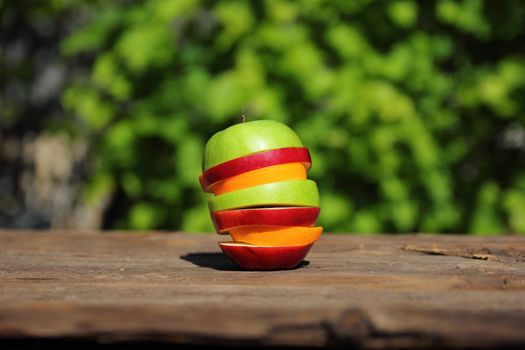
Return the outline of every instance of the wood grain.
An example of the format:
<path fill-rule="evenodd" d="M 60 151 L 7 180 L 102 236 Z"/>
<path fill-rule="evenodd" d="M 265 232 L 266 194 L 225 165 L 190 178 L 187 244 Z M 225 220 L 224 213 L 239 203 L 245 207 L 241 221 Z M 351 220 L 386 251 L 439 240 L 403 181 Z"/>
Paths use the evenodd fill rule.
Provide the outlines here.
<path fill-rule="evenodd" d="M 111 343 L 146 341 L 174 344 L 221 345 L 288 345 L 313 347 L 350 345 L 357 348 L 372 349 L 432 347 L 439 348 L 470 348 L 525 347 L 525 237 L 413 236 L 365 236 L 325 234 L 307 257 L 307 263 L 295 270 L 264 272 L 239 271 L 219 250 L 217 241 L 225 238 L 214 235 L 151 233 L 45 232 L 0 231 L 0 342 L 15 339 L 80 339 L 84 341 Z"/>

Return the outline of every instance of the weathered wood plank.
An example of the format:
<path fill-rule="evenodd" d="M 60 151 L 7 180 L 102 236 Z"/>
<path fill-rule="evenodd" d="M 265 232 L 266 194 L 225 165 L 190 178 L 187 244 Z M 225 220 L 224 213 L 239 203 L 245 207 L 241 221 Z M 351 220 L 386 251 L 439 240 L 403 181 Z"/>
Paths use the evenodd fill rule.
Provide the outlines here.
<path fill-rule="evenodd" d="M 309 263 L 298 269 L 289 271 L 257 272 L 239 271 L 220 251 L 216 244 L 220 237 L 213 235 L 114 233 L 110 234 L 61 232 L 0 231 L 0 340 L 17 338 L 76 339 L 110 342 L 142 340 L 181 344 L 212 344 L 326 346 L 352 345 L 363 348 L 410 348 L 430 346 L 447 348 L 525 346 L 525 237 L 404 236 L 378 236 L 324 235 L 307 257 Z"/>

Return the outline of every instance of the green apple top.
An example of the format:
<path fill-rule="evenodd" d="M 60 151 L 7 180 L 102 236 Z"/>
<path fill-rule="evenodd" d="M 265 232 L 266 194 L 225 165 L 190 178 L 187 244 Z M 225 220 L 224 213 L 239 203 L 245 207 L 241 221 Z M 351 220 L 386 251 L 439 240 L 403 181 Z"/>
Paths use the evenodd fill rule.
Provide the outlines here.
<path fill-rule="evenodd" d="M 296 133 L 290 128 L 284 124 L 276 121 L 268 120 L 259 120 L 257 121 L 245 122 L 234 125 L 214 134 L 208 141 L 205 147 L 203 163 L 202 167 L 204 171 L 214 166 L 230 160 L 256 153 L 269 150 L 288 147 L 304 147 Z"/>

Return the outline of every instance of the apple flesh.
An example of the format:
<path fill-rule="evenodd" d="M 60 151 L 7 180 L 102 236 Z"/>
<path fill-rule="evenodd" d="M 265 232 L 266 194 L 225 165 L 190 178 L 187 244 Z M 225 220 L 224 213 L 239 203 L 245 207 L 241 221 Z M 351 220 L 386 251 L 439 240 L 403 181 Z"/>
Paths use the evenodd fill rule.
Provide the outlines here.
<path fill-rule="evenodd" d="M 267 270 L 290 269 L 297 267 L 303 260 L 311 248 L 312 244 L 300 246 L 281 246 L 277 247 L 263 246 L 257 246 L 243 243 L 229 242 L 220 242 L 219 245 L 223 251 L 234 263 L 247 270 Z"/>
<path fill-rule="evenodd" d="M 320 212 L 320 208 L 316 207 L 275 207 L 273 208 L 258 208 L 216 211 L 211 213 L 213 223 L 218 233 L 224 233 L 229 229 L 251 225 L 297 226 L 311 227 L 315 224 Z"/>
<path fill-rule="evenodd" d="M 285 124 L 271 120 L 256 120 L 258 121 L 245 122 L 234 125 L 216 133 L 209 139 L 205 147 L 203 163 L 203 171 L 214 166 L 237 158 L 256 153 L 273 149 L 288 147 L 304 147 L 296 133 Z"/>
<path fill-rule="evenodd" d="M 211 192 L 211 186 L 220 181 L 235 176 L 251 171 L 270 166 L 288 163 L 303 163 L 307 171 L 311 166 L 311 157 L 307 148 L 301 147 L 287 147 L 285 148 L 274 149 L 241 157 L 219 164 L 206 170 L 199 178 L 202 189 L 206 192 Z"/>
<path fill-rule="evenodd" d="M 212 212 L 230 209 L 236 209 L 254 207 L 292 206 L 315 207 L 319 207 L 319 195 L 316 183 L 311 180 L 289 180 L 261 185 L 223 194 L 209 199 L 208 203 L 210 211 Z"/>

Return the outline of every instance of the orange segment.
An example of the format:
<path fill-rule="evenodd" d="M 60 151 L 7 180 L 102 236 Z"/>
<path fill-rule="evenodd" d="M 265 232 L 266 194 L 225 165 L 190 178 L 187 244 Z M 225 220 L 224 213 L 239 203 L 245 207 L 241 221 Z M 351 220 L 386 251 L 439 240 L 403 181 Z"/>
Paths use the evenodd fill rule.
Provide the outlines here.
<path fill-rule="evenodd" d="M 235 242 L 242 242 L 255 245 L 268 246 L 282 246 L 305 245 L 315 242 L 321 235 L 323 228 L 321 227 L 302 227 L 296 226 L 290 227 L 282 226 L 252 225 L 229 230 L 229 233 Z"/>
<path fill-rule="evenodd" d="M 306 179 L 306 169 L 302 163 L 286 163 L 262 168 L 234 176 L 221 181 L 213 185 L 211 189 L 214 194 L 218 195 L 242 189 L 274 182 L 299 179 Z"/>

